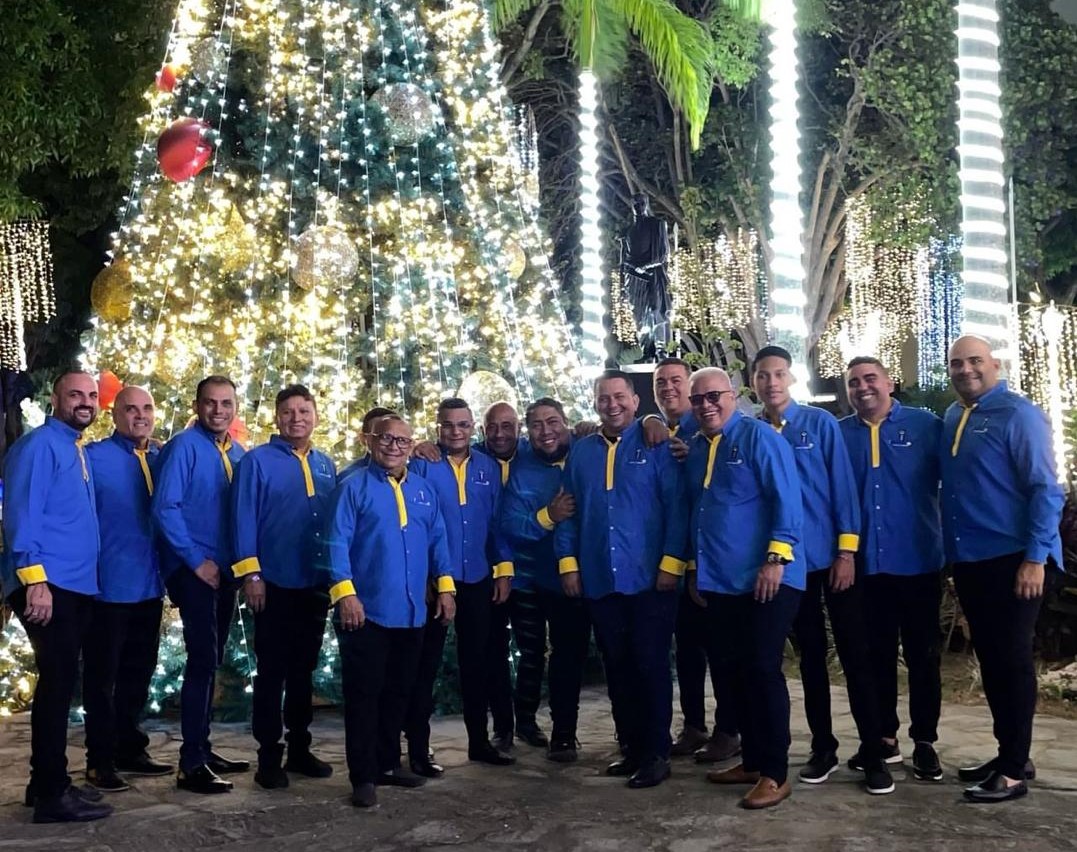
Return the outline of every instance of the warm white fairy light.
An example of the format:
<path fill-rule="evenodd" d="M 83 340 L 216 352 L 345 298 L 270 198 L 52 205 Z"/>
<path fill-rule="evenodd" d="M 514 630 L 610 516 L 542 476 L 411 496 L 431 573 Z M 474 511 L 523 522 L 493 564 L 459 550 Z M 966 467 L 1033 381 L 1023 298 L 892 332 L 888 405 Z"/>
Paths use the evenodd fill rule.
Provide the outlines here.
<path fill-rule="evenodd" d="M 983 335 L 1015 374 L 1018 352 L 1014 344 L 1013 321 L 1008 270 L 1002 117 L 1000 104 L 998 15 L 995 0 L 960 0 L 957 4 L 959 144 L 962 218 L 962 277 L 965 290 L 963 332 Z"/>
<path fill-rule="evenodd" d="M 1063 345 L 1068 317 L 1052 302 L 1039 312 L 1039 320 L 1046 346 L 1047 369 L 1041 378 L 1045 385 L 1044 401 L 1052 433 L 1052 443 L 1059 480 L 1065 482 L 1069 471 L 1069 451 L 1065 427 L 1065 415 L 1067 395 L 1072 406 L 1074 394 L 1072 364 L 1067 365 L 1063 357 Z M 1073 346 L 1072 332 L 1067 343 Z M 1071 362 L 1074 356 L 1072 349 L 1068 354 Z M 1064 386 L 1068 379 L 1070 387 Z"/>
<path fill-rule="evenodd" d="M 0 368 L 18 372 L 27 368 L 24 340 L 24 324 L 31 322 L 45 322 L 55 315 L 52 260 L 49 239 L 49 226 L 47 221 L 18 221 L 0 225 Z"/>
<path fill-rule="evenodd" d="M 581 291 L 581 349 L 585 368 L 596 373 L 603 367 L 606 358 L 603 295 L 605 276 L 602 254 L 602 233 L 600 224 L 599 175 L 599 159 L 597 125 L 598 83 L 594 72 L 585 68 L 580 71 L 578 84 L 579 100 L 580 212 L 580 232 L 581 256 L 580 261 Z"/>

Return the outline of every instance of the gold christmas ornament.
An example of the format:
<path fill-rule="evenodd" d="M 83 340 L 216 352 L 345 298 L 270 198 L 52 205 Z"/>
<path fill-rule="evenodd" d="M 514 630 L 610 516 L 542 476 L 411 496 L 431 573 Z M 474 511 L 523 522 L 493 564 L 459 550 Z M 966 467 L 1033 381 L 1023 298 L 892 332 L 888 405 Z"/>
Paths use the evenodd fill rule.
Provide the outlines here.
<path fill-rule="evenodd" d="M 371 98 L 371 102 L 377 105 L 385 115 L 387 128 L 393 144 L 404 146 L 413 145 L 436 131 L 441 119 L 441 114 L 439 109 L 422 88 L 412 83 L 390 83 L 379 89 Z"/>
<path fill-rule="evenodd" d="M 356 275 L 359 261 L 358 251 L 349 235 L 342 229 L 330 225 L 309 227 L 296 241 L 292 278 L 301 289 L 310 290 L 319 284 L 331 284 L 352 279 Z"/>
<path fill-rule="evenodd" d="M 222 272 L 231 274 L 245 270 L 255 261 L 257 254 L 257 240 L 252 230 L 247 225 L 233 204 L 229 213 L 220 244 L 219 254 Z"/>
<path fill-rule="evenodd" d="M 518 408 L 518 394 L 505 378 L 498 374 L 484 370 L 478 370 L 465 377 L 456 395 L 469 403 L 472 413 L 477 419 L 482 418 L 486 410 L 496 402 L 508 402 L 514 409 Z"/>
<path fill-rule="evenodd" d="M 91 304 L 100 318 L 112 322 L 123 322 L 130 318 L 132 311 L 132 283 L 130 266 L 126 260 L 119 260 L 101 270 L 94 279 L 91 290 Z"/>
<path fill-rule="evenodd" d="M 519 280 L 527 268 L 527 256 L 524 250 L 517 241 L 509 239 L 504 246 L 507 263 L 507 270 L 510 277 L 514 280 Z"/>
<path fill-rule="evenodd" d="M 227 69 L 227 58 L 224 45 L 214 37 L 208 37 L 197 40 L 190 48 L 190 70 L 193 76 L 203 83 L 209 82 L 217 76 L 222 75 Z"/>

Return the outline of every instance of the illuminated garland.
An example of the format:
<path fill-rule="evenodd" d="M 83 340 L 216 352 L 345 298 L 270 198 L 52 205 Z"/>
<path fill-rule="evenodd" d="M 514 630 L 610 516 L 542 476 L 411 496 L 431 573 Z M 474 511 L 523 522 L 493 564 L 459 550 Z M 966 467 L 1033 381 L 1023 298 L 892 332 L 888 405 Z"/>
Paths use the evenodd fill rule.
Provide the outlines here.
<path fill-rule="evenodd" d="M 955 236 L 945 241 L 934 238 L 930 240 L 927 256 L 928 272 L 926 284 L 919 292 L 920 333 L 918 339 L 918 385 L 923 388 L 944 388 L 949 382 L 946 368 L 949 346 L 960 336 L 963 323 L 963 304 L 964 290 L 959 267 L 961 240 Z"/>
<path fill-rule="evenodd" d="M 1067 417 L 1073 418 L 1077 412 L 1077 309 L 1071 306 L 1051 305 L 1023 305 L 1019 311 L 1022 372 L 1022 390 L 1047 413 L 1052 432 L 1052 447 L 1060 479 L 1077 485 L 1077 459 L 1067 431 Z"/>
<path fill-rule="evenodd" d="M 53 287 L 53 273 L 47 221 L 21 221 L 0 225 L 0 368 L 21 372 L 27 368 L 24 340 L 24 324 L 31 322 L 46 322 L 55 315 L 55 301 Z"/>

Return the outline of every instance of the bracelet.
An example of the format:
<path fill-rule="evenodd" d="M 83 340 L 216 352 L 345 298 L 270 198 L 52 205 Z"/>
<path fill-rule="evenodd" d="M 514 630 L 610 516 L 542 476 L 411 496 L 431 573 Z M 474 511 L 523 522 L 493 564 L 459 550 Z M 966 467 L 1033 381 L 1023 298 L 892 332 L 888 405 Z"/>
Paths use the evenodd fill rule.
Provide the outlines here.
<path fill-rule="evenodd" d="M 253 574 L 249 575 L 245 578 L 249 580 L 253 583 L 258 583 L 262 582 L 262 578 L 260 574 Z"/>

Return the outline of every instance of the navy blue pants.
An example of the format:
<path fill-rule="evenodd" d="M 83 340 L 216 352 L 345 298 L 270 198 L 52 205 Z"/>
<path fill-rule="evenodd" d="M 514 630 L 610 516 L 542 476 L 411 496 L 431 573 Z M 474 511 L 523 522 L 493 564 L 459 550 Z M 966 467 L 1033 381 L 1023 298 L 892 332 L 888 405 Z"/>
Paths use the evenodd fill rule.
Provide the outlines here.
<path fill-rule="evenodd" d="M 181 689 L 181 727 L 182 741 L 179 764 L 180 771 L 189 772 L 208 762 L 211 749 L 210 729 L 216 670 L 222 662 L 229 631 L 234 616 L 236 591 L 234 582 L 223 580 L 219 588 L 215 590 L 196 576 L 193 571 L 181 566 L 167 578 L 166 585 L 170 599 L 179 608 L 187 657 Z"/>
<path fill-rule="evenodd" d="M 708 730 L 705 708 L 705 690 L 708 668 L 716 707 L 714 715 L 714 731 L 736 736 L 738 730 L 731 685 L 724 669 L 715 662 L 715 651 L 711 646 L 710 627 L 706 609 L 693 602 L 686 590 L 680 594 L 675 632 L 675 664 L 679 689 L 680 705 L 685 725 L 703 732 Z"/>
<path fill-rule="evenodd" d="M 672 684 L 670 652 L 677 611 L 678 592 L 650 590 L 631 595 L 617 593 L 586 601 L 606 672 L 608 690 L 620 736 L 626 747 L 629 758 L 644 764 L 655 757 L 668 759 L 671 747 L 670 730 L 672 719 Z"/>

